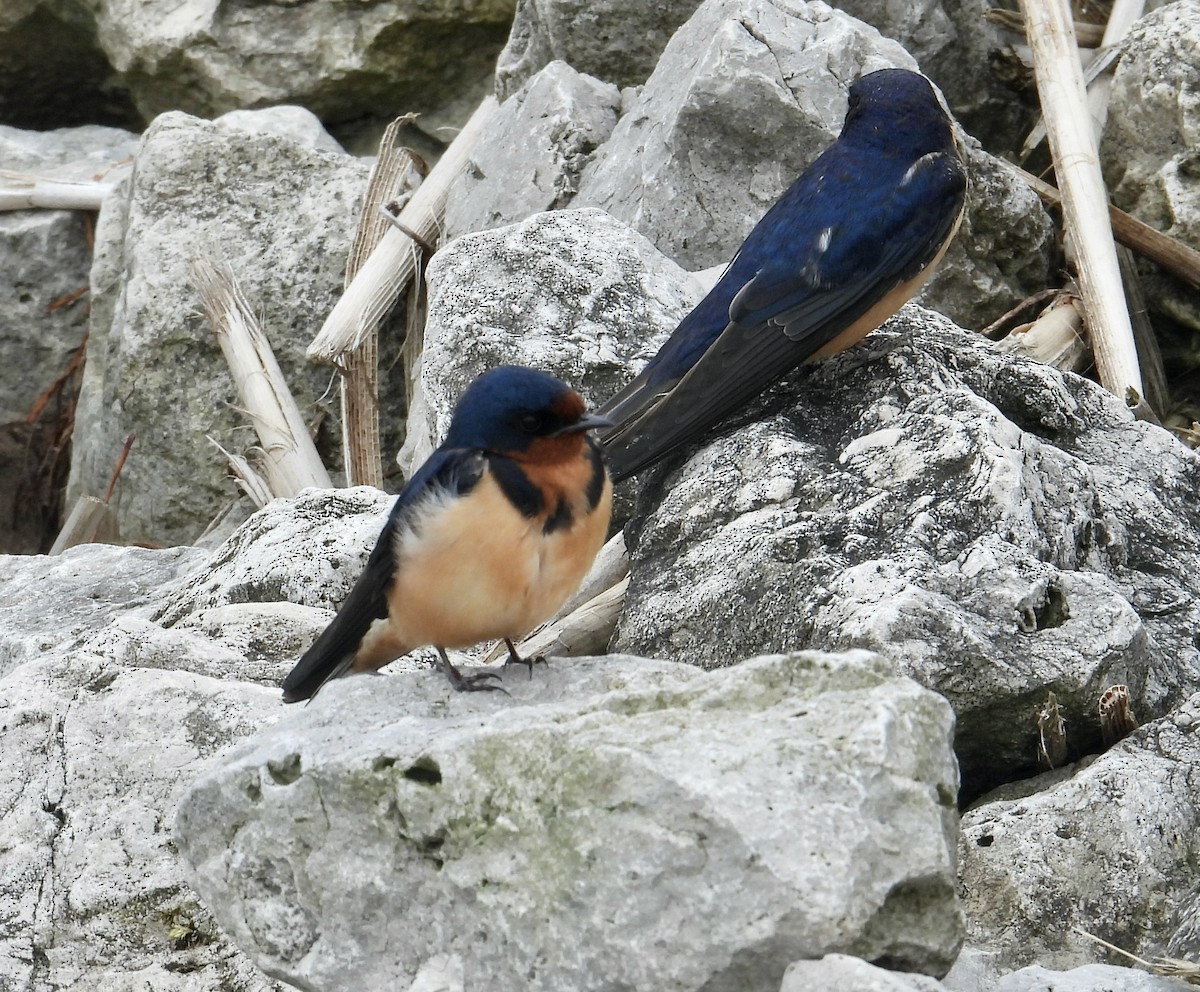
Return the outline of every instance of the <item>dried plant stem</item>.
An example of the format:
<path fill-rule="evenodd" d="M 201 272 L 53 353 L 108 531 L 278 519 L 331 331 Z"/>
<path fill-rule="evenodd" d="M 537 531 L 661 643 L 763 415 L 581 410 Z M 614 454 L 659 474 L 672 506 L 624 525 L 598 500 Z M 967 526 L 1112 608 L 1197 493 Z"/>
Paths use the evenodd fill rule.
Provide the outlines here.
<path fill-rule="evenodd" d="M 219 268 L 206 260 L 196 259 L 191 269 L 202 307 L 211 324 L 234 377 L 243 405 L 253 422 L 264 453 L 264 470 L 274 496 L 293 496 L 306 487 L 332 488 L 332 484 L 309 435 L 307 427 L 265 337 L 227 267 Z"/>
<path fill-rule="evenodd" d="M 345 353 L 340 361 L 343 452 L 347 484 L 381 487 L 383 482 L 378 395 L 378 320 L 365 329 L 359 346 Z M 367 186 L 363 205 L 347 262 L 345 285 L 348 289 L 386 231 L 388 225 L 382 214 L 385 205 L 419 182 L 418 167 L 411 153 L 397 146 L 400 129 L 412 119 L 407 116 L 394 120 L 385 130 Z"/>
<path fill-rule="evenodd" d="M 1032 322 L 1016 329 L 997 343 L 996 348 L 1007 353 L 1017 353 L 1062 370 L 1084 372 L 1092 365 L 1092 353 L 1083 334 L 1083 317 L 1077 297 L 1069 293 L 1065 293 L 1052 303 Z"/>
<path fill-rule="evenodd" d="M 1108 210 L 1113 233 L 1117 241 L 1154 262 L 1195 289 L 1200 290 L 1200 252 L 1161 232 L 1111 205 Z M 1003 163 L 1029 185 L 1047 205 L 1058 208 L 1062 203 L 1062 197 L 1058 189 L 1015 165 Z"/>
<path fill-rule="evenodd" d="M 116 187 L 118 181 L 110 178 L 101 181 L 87 182 L 62 181 L 55 179 L 0 170 L 0 211 L 31 209 L 57 209 L 98 211 L 105 197 Z"/>
<path fill-rule="evenodd" d="M 416 251 L 419 244 L 397 227 L 393 226 L 388 229 L 326 320 L 321 330 L 308 349 L 309 359 L 339 364 L 344 353 L 357 347 L 365 336 L 391 308 L 401 292 L 417 271 Z M 488 97 L 480 105 L 397 218 L 400 224 L 426 242 L 435 242 L 450 187 L 469 162 L 474 145 L 497 105 L 494 97 Z"/>
<path fill-rule="evenodd" d="M 1108 205 L 1070 16 L 1065 0 L 1022 0 L 1029 40 L 1033 52 L 1038 90 L 1063 199 L 1064 225 L 1075 252 L 1079 286 L 1102 385 L 1133 407 L 1142 402 L 1143 387 L 1107 209 Z"/>

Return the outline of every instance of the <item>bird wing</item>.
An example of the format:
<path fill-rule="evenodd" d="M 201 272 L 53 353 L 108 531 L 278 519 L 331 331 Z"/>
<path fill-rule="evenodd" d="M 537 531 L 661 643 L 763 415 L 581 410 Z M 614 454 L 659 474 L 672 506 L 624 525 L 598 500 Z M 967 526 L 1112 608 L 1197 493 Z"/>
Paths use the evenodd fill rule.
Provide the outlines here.
<path fill-rule="evenodd" d="M 447 493 L 454 496 L 464 495 L 477 483 L 484 469 L 484 460 L 480 451 L 458 448 L 438 448 L 399 493 L 363 571 L 334 618 L 313 644 L 301 657 L 282 683 L 284 702 L 293 702 L 313 697 L 326 681 L 348 672 L 361 642 L 373 623 L 388 616 L 387 593 L 395 574 L 397 537 L 409 523 L 418 509 L 430 499 Z"/>
<path fill-rule="evenodd" d="M 852 183 L 843 196 L 830 196 L 827 188 L 814 194 L 815 210 L 804 214 L 804 202 L 779 203 L 784 220 L 772 225 L 765 216 L 762 237 L 748 239 L 723 280 L 740 280 L 727 308 L 727 321 L 713 343 L 687 367 L 665 376 L 661 367 L 613 399 L 602 411 L 619 425 L 603 439 L 613 481 L 628 477 L 702 434 L 794 368 L 830 344 L 897 290 L 895 306 L 878 319 L 880 323 L 912 294 L 902 292 L 937 257 L 958 225 L 965 196 L 965 173 L 955 156 L 940 152 L 920 159 L 895 185 L 854 201 Z M 765 260 L 745 279 L 745 257 Z"/>

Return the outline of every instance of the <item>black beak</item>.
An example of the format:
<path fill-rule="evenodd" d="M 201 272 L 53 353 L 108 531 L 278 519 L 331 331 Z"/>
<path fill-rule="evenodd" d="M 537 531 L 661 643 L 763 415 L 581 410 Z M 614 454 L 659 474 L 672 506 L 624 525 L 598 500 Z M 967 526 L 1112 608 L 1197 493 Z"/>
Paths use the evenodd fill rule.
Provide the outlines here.
<path fill-rule="evenodd" d="M 567 434 L 602 428 L 608 428 L 614 426 L 613 421 L 599 415 L 588 413 L 577 420 L 555 431 L 548 436 L 555 437 Z"/>

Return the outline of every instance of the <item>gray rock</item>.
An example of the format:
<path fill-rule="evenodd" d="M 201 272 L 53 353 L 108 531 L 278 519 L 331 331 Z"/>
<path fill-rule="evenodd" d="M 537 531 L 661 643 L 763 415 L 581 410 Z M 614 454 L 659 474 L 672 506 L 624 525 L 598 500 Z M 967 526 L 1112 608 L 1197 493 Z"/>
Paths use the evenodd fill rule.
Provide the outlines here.
<path fill-rule="evenodd" d="M 160 551 L 84 544 L 55 557 L 33 556 L 0 556 L 0 676 L 51 651 L 75 645 L 108 625 L 116 615 L 139 613 L 204 562 L 205 554 L 186 547 Z"/>
<path fill-rule="evenodd" d="M 215 118 L 214 123 L 259 134 L 273 134 L 313 150 L 336 154 L 343 153 L 344 149 L 325 129 L 318 118 L 310 111 L 304 107 L 283 105 L 254 110 L 232 110 Z"/>
<path fill-rule="evenodd" d="M 84 26 L 146 121 L 170 109 L 208 116 L 235 109 L 301 103 L 325 120 L 344 121 L 365 116 L 384 118 L 406 111 L 422 112 L 422 125 L 431 131 L 450 123 L 460 124 L 490 87 L 495 58 L 503 46 L 513 14 L 515 0 L 385 0 L 365 6 L 336 4 L 253 4 L 240 7 L 235 14 L 208 0 L 75 0 L 72 19 Z M 44 2 L 45 16 L 58 4 Z"/>
<path fill-rule="evenodd" d="M 696 283 L 641 236 L 600 210 L 543 213 L 511 227 L 462 237 L 435 255 L 428 269 L 429 298 L 425 340 L 418 381 L 410 407 L 408 432 L 400 460 L 407 474 L 420 464 L 444 434 L 453 404 L 466 385 L 487 368 L 506 362 L 531 365 L 554 374 L 581 391 L 591 405 L 606 398 L 632 378 L 637 363 L 649 358 L 674 326 L 702 295 Z"/>
<path fill-rule="evenodd" d="M 565 63 L 557 60 L 540 71 L 499 108 L 472 151 L 472 168 L 464 172 L 449 194 L 445 218 L 445 239 L 522 220 L 536 213 L 565 206 L 576 193 L 580 173 L 597 147 L 609 137 L 617 120 L 621 99 L 616 87 L 577 72 Z"/>
<path fill-rule="evenodd" d="M 575 205 L 602 207 L 654 240 L 658 248 L 690 270 L 725 263 L 760 216 L 839 131 L 846 107 L 845 87 L 860 74 L 889 66 L 917 67 L 903 49 L 868 26 L 821 3 L 777 5 L 769 0 L 707 0 L 673 37 L 641 93 L 583 175 Z"/>
<path fill-rule="evenodd" d="M 87 286 L 91 259 L 83 219 L 79 212 L 40 210 L 0 211 L 0 263 L 11 291 L 0 296 L 0 424 L 24 416 L 37 395 L 66 365 L 68 355 L 85 336 L 87 324 L 86 302 L 49 310 L 52 303 Z M 113 175 L 135 151 L 139 137 L 127 131 L 94 125 L 45 131 L 31 131 L 0 125 L 0 160 L 4 170 L 67 182 L 95 181 Z"/>
<path fill-rule="evenodd" d="M 885 970 L 860 959 L 840 954 L 830 954 L 818 960 L 797 961 L 790 965 L 785 973 L 779 992 L 811 992 L 816 989 L 825 992 L 944 992 L 946 986 L 935 979 L 924 976 Z"/>
<path fill-rule="evenodd" d="M 910 55 L 867 25 L 820 2 L 779 4 L 767 0 L 707 0 L 671 41 L 642 92 L 584 172 L 573 206 L 600 206 L 651 238 L 659 249 L 691 270 L 727 263 L 757 220 L 839 132 L 845 115 L 847 86 L 860 74 L 887 67 L 918 68 Z M 1054 241 L 1052 224 L 1035 196 L 999 168 L 991 158 L 975 148 L 967 153 L 971 178 L 970 213 L 942 268 L 919 298 L 967 326 L 984 327 L 1031 292 L 1045 287 Z"/>
<path fill-rule="evenodd" d="M 1200 657 L 1190 634 L 1197 624 L 1200 539 L 1193 520 L 1200 459 L 1162 429 L 1135 422 L 1120 402 L 1089 381 L 1008 356 L 929 313 L 910 306 L 857 350 L 799 371 L 769 398 L 759 419 L 712 442 L 678 468 L 648 479 L 631 529 L 632 576 L 613 648 L 712 667 L 755 653 L 804 647 L 877 649 L 902 671 L 946 696 L 956 708 L 964 798 L 1035 771 L 1038 737 L 1034 713 L 1052 689 L 1063 706 L 1073 755 L 1102 746 L 1095 705 L 1110 684 L 1128 683 L 1137 717 L 1148 720 L 1200 685 Z"/>
<path fill-rule="evenodd" d="M 1054 968 L 1072 968 L 1106 958 L 1106 950 L 1073 932 L 1077 926 L 1141 957 L 1160 953 L 1194 904 L 1198 878 L 1195 863 L 1184 854 L 1199 843 L 1200 789 L 1190 771 L 1199 758 L 1200 696 L 1193 696 L 1181 712 L 1191 713 L 1193 722 L 1183 726 L 1169 716 L 1144 726 L 1069 779 L 1023 799 L 989 801 L 964 814 L 960 867 L 972 945 L 997 949 L 1007 969 L 1035 963 Z M 1004 989 L 1045 988 L 1045 984 L 997 985 Z M 1058 985 L 1054 988 L 1097 988 L 1082 983 Z"/>
<path fill-rule="evenodd" d="M 308 363 L 302 353 L 341 289 L 346 254 L 366 177 L 366 165 L 347 156 L 322 153 L 275 135 L 249 132 L 173 113 L 160 117 L 146 133 L 124 195 L 110 196 L 100 217 L 92 281 L 94 298 L 89 356 L 79 402 L 68 498 L 103 491 L 125 434 L 138 434 L 113 500 L 123 539 L 161 545 L 192 542 L 236 495 L 210 436 L 237 453 L 258 442 L 243 414 L 225 362 L 206 319 L 200 316 L 189 268 L 197 255 L 231 264 L 303 411 L 318 420 L 331 373 Z M 389 407 L 400 403 L 385 383 L 383 401 Z"/>
<path fill-rule="evenodd" d="M 1122 47 L 1122 55 L 1115 74 L 1101 150 L 1103 170 L 1114 203 L 1151 226 L 1200 250 L 1200 162 L 1194 137 L 1200 127 L 1200 1 L 1180 0 L 1147 15 L 1132 28 Z M 1149 304 L 1192 332 L 1200 330 L 1200 308 L 1195 291 L 1148 263 L 1140 265 Z"/>
<path fill-rule="evenodd" d="M 333 609 L 345 598 L 361 570 L 395 498 L 372 487 L 363 487 L 335 490 L 310 489 L 293 499 L 275 499 L 238 528 L 178 590 L 162 599 L 154 620 L 170 626 L 201 612 L 238 604 L 272 604 L 280 601 Z"/>
<path fill-rule="evenodd" d="M 907 680 L 888 677 L 878 659 L 860 654 L 764 657 L 716 674 L 634 658 L 581 659 L 505 683 L 512 695 L 453 693 L 438 673 L 343 680 L 201 777 L 179 810 L 175 834 L 196 886 L 225 928 L 267 972 L 302 987 L 327 989 L 406 988 L 424 968 L 459 968 L 467 988 L 594 989 L 658 987 L 776 989 L 789 961 L 839 950 L 940 974 L 954 960 L 961 934 L 953 877 L 955 767 L 949 745 L 952 718 L 944 701 Z"/>
<path fill-rule="evenodd" d="M 1039 966 L 1032 966 L 1003 976 L 993 987 L 992 992 L 1101 992 L 1185 992 L 1195 986 L 1180 981 L 1148 974 L 1130 967 L 1120 967 L 1103 964 L 1091 964 L 1063 972 L 1055 971 Z"/>
<path fill-rule="evenodd" d="M 530 78 L 555 59 L 565 61 L 578 70 L 621 87 L 640 85 L 649 77 L 672 33 L 693 13 L 700 0 L 670 0 L 649 4 L 639 0 L 518 0 L 511 35 L 496 64 L 496 87 L 501 99 L 507 99 Z"/>
<path fill-rule="evenodd" d="M 206 992 L 214 988 L 256 992 L 279 989 L 231 947 L 185 882 L 169 829 L 178 798 L 207 759 L 278 713 L 278 694 L 261 688 L 213 681 L 184 673 L 127 669 L 99 656 L 72 651 L 27 664 L 0 681 L 0 804 L 4 811 L 0 860 L 0 987 L 16 992 L 114 990 L 121 992 Z"/>

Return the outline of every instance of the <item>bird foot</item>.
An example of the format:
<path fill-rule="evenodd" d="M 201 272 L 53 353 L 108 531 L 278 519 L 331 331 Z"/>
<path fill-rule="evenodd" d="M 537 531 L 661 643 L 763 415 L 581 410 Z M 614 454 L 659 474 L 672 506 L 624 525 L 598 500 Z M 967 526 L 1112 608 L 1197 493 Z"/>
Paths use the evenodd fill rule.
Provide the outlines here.
<path fill-rule="evenodd" d="M 528 668 L 530 680 L 532 678 L 532 672 L 535 664 L 548 665 L 546 658 L 541 655 L 526 657 L 520 655 L 511 639 L 505 638 L 504 640 L 509 652 L 509 657 L 506 661 L 504 667 L 514 664 L 524 664 Z"/>
<path fill-rule="evenodd" d="M 455 666 L 450 661 L 444 650 L 439 648 L 440 667 L 456 691 L 462 692 L 485 691 L 499 691 L 508 694 L 506 690 L 500 685 L 491 684 L 488 680 L 502 678 L 498 672 L 490 671 L 484 671 L 468 674 L 464 674 Z"/>

